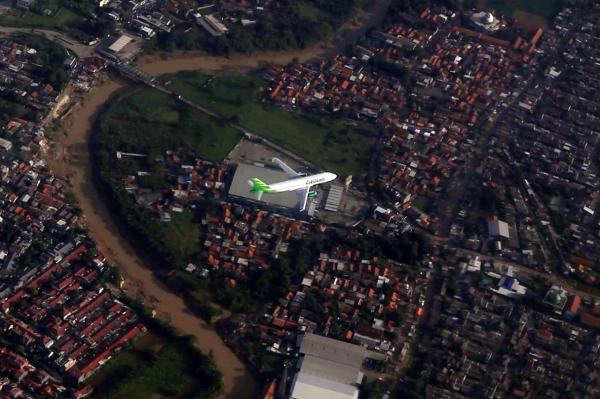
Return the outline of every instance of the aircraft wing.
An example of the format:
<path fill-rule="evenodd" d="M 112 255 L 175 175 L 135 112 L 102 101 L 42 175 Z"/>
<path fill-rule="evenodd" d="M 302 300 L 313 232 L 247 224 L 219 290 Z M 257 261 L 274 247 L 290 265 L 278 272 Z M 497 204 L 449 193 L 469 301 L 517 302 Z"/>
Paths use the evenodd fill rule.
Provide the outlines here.
<path fill-rule="evenodd" d="M 301 176 L 302 175 L 294 170 L 281 160 L 277 158 L 273 158 L 272 161 L 276 164 L 286 173 L 288 177 L 293 178 Z"/>
<path fill-rule="evenodd" d="M 307 203 L 308 196 L 310 191 L 310 187 L 307 187 L 307 188 L 300 190 L 297 191 L 299 198 L 299 209 L 301 212 L 305 210 Z"/>

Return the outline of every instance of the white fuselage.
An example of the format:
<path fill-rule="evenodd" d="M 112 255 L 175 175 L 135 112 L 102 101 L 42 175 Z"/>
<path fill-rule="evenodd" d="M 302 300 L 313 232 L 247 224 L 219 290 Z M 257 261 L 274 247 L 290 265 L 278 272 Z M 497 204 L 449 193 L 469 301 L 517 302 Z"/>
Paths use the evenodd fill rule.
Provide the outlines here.
<path fill-rule="evenodd" d="M 313 175 L 300 177 L 281 182 L 275 183 L 269 185 L 271 189 L 275 192 L 296 191 L 294 190 L 304 189 L 308 188 L 312 186 L 328 182 L 335 180 L 337 176 L 334 174 L 329 172 L 326 172 Z"/>

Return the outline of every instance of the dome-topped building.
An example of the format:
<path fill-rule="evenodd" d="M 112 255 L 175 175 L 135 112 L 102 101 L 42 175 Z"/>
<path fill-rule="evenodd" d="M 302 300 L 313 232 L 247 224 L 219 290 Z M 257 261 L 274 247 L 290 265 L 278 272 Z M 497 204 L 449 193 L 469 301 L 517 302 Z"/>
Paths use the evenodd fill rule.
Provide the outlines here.
<path fill-rule="evenodd" d="M 480 30 L 488 32 L 495 32 L 503 27 L 502 21 L 494 17 L 494 15 L 490 12 L 482 11 L 472 13 L 471 17 L 471 21 L 474 26 Z"/>
<path fill-rule="evenodd" d="M 489 25 L 494 23 L 495 20 L 493 14 L 490 12 L 488 12 L 484 17 L 484 22 Z"/>

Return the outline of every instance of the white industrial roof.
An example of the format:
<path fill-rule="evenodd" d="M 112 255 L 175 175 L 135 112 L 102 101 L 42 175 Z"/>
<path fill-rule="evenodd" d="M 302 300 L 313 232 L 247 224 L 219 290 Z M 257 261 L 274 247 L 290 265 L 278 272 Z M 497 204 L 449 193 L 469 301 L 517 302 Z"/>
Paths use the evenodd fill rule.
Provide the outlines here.
<path fill-rule="evenodd" d="M 326 201 L 325 209 L 329 211 L 337 212 L 342 199 L 343 193 L 343 188 L 335 185 L 331 185 Z"/>
<path fill-rule="evenodd" d="M 363 377 L 361 370 L 362 363 L 368 352 L 364 347 L 357 345 L 313 334 L 309 333 L 298 337 L 300 348 L 299 352 L 303 355 L 299 362 L 300 371 L 295 375 L 291 390 L 291 399 L 357 399 L 359 392 L 358 387 L 362 381 Z"/>
<path fill-rule="evenodd" d="M 120 52 L 124 47 L 132 41 L 133 41 L 133 38 L 129 36 L 125 35 L 121 35 L 114 43 L 109 46 L 109 50 L 116 53 Z"/>
<path fill-rule="evenodd" d="M 509 231 L 509 227 L 507 223 L 503 221 L 499 220 L 492 220 L 488 222 L 488 235 L 494 237 L 494 236 L 506 238 L 510 238 Z"/>
<path fill-rule="evenodd" d="M 297 193 L 292 191 L 279 193 L 267 193 L 263 194 L 260 201 L 258 201 L 256 195 L 250 191 L 248 184 L 248 180 L 256 177 L 268 184 L 284 181 L 289 179 L 287 175 L 281 170 L 262 166 L 257 166 L 244 163 L 238 164 L 228 193 L 229 195 L 248 199 L 254 201 L 268 204 L 272 206 L 277 206 L 295 209 L 298 206 L 299 198 Z"/>
<path fill-rule="evenodd" d="M 340 383 L 301 372 L 296 375 L 293 385 L 291 396 L 292 399 L 358 399 L 359 389 L 356 386 Z"/>
<path fill-rule="evenodd" d="M 338 340 L 309 333 L 304 335 L 300 347 L 300 353 L 313 356 L 340 364 L 356 368 L 357 373 L 360 369 L 363 361 L 367 355 L 368 351 L 361 346 Z"/>
<path fill-rule="evenodd" d="M 338 362 L 321 358 L 311 355 L 305 355 L 301 364 L 301 372 L 306 375 L 310 375 L 328 379 L 329 380 L 344 384 L 360 384 L 362 379 L 362 374 L 360 371 L 360 367 L 345 365 Z"/>

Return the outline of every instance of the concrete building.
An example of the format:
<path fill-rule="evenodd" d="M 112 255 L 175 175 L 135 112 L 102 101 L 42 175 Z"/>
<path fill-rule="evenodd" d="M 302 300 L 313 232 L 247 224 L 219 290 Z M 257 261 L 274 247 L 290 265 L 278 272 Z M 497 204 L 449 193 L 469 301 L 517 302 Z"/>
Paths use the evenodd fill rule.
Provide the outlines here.
<path fill-rule="evenodd" d="M 300 343 L 300 353 L 299 370 L 292 381 L 290 399 L 357 399 L 359 394 L 359 386 L 362 382 L 363 376 L 361 369 L 362 364 L 368 353 L 364 347 L 313 334 L 308 334 L 299 337 Z"/>
<path fill-rule="evenodd" d="M 124 49 L 132 40 L 134 39 L 129 36 L 125 35 L 122 35 L 110 45 L 108 49 L 112 52 L 114 53 L 118 53 Z"/>
<path fill-rule="evenodd" d="M 496 238 L 502 238 L 509 239 L 510 237 L 508 224 L 506 222 L 499 220 L 489 220 L 488 223 L 488 233 L 489 237 Z"/>
<path fill-rule="evenodd" d="M 491 290 L 499 294 L 506 296 L 510 298 L 519 298 L 525 295 L 527 291 L 526 287 L 520 284 L 520 283 L 515 277 L 509 276 L 504 276 L 499 280 L 497 288 Z"/>
<path fill-rule="evenodd" d="M 264 193 L 259 201 L 255 194 L 251 192 L 248 183 L 249 180 L 256 177 L 268 184 L 288 180 L 289 178 L 282 170 L 268 167 L 261 163 L 248 164 L 240 162 L 237 166 L 228 194 L 230 196 L 244 199 L 250 202 L 269 205 L 276 208 L 284 208 L 295 209 L 298 207 L 299 199 L 297 193 L 292 191 L 279 193 Z"/>
<path fill-rule="evenodd" d="M 494 17 L 494 15 L 490 12 L 481 11 L 472 14 L 471 18 L 471 22 L 474 27 L 487 32 L 494 32 L 504 27 L 504 25 L 502 21 Z"/>
<path fill-rule="evenodd" d="M 228 32 L 228 28 L 218 19 L 213 15 L 209 15 L 203 16 L 197 13 L 195 16 L 197 24 L 205 29 L 208 33 L 214 37 L 222 36 Z"/>
<path fill-rule="evenodd" d="M 543 302 L 553 310 L 555 314 L 561 315 L 566 305 L 568 298 L 568 293 L 565 289 L 561 287 L 556 285 L 552 285 L 549 290 L 546 294 L 544 298 Z"/>
<path fill-rule="evenodd" d="M 35 5 L 36 1 L 37 0 L 16 0 L 15 5 L 18 8 L 25 9 L 23 10 L 28 10 Z"/>

